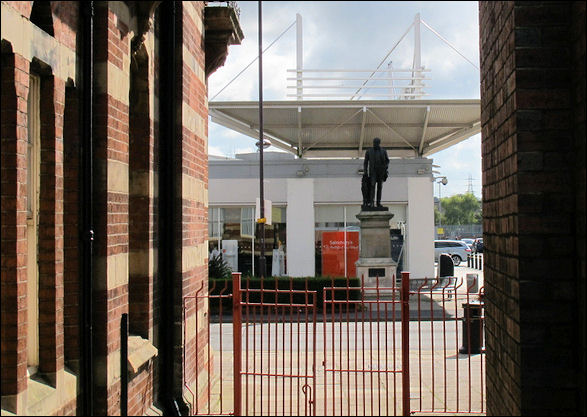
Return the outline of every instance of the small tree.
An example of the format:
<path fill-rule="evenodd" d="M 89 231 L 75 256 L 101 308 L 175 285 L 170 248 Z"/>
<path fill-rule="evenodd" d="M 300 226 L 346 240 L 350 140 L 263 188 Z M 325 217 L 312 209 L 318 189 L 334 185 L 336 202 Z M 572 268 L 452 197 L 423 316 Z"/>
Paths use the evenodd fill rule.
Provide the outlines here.
<path fill-rule="evenodd" d="M 481 203 L 471 192 L 466 194 L 459 194 L 449 197 L 441 199 L 441 208 L 442 212 L 441 217 L 442 224 L 458 225 L 473 224 L 480 224 L 482 219 L 481 210 Z"/>
<path fill-rule="evenodd" d="M 227 279 L 231 278 L 232 271 L 230 267 L 227 262 L 223 259 L 221 255 L 217 255 L 209 259 L 209 278 L 216 278 L 218 279 L 223 278 Z"/>

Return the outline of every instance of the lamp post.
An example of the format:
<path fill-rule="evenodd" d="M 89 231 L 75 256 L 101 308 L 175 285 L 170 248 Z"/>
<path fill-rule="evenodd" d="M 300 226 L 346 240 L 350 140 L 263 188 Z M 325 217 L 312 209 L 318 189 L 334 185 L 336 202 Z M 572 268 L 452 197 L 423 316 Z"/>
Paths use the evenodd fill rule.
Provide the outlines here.
<path fill-rule="evenodd" d="M 262 44 L 262 1 L 259 0 L 258 5 L 258 43 L 259 65 L 259 143 L 258 141 L 259 155 L 260 183 L 260 219 L 258 220 L 260 224 L 259 230 L 260 236 L 260 248 L 259 269 L 259 273 L 262 279 L 265 277 L 266 272 L 265 249 L 265 223 L 263 171 L 263 150 L 264 146 L 263 121 L 263 89 Z"/>
<path fill-rule="evenodd" d="M 437 177 L 432 178 L 438 185 L 439 193 L 439 206 L 438 204 L 439 210 L 439 228 L 443 227 L 442 226 L 442 222 L 441 217 L 442 213 L 441 208 L 441 184 L 443 185 L 447 185 L 448 181 L 446 176 L 441 176 Z"/>

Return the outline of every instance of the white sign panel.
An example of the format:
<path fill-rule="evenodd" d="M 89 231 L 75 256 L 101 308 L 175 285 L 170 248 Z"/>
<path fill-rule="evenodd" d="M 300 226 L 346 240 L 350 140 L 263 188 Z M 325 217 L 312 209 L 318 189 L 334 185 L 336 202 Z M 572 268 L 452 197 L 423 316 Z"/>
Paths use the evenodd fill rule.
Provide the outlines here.
<path fill-rule="evenodd" d="M 272 223 L 272 201 L 270 200 L 265 199 L 264 202 L 264 215 L 266 219 L 266 223 L 264 224 L 271 225 Z M 256 220 L 260 219 L 260 198 L 256 198 L 256 212 L 255 216 Z"/>

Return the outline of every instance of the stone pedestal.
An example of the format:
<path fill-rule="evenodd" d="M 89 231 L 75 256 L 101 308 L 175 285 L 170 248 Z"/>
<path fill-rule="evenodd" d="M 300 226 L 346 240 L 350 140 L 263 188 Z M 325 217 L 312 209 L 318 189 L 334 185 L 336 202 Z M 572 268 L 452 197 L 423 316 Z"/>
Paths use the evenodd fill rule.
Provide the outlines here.
<path fill-rule="evenodd" d="M 376 288 L 378 278 L 378 286 L 389 288 L 394 286 L 394 279 L 396 272 L 397 264 L 391 257 L 391 247 L 389 221 L 394 216 L 388 211 L 362 211 L 356 216 L 360 221 L 360 250 L 359 259 L 356 263 L 357 272 L 357 276 L 363 280 L 363 284 L 365 288 Z M 373 290 L 365 291 L 364 297 L 369 298 L 373 298 L 377 296 L 377 292 Z M 392 290 L 382 290 L 378 293 L 380 297 L 388 297 L 392 295 Z"/>

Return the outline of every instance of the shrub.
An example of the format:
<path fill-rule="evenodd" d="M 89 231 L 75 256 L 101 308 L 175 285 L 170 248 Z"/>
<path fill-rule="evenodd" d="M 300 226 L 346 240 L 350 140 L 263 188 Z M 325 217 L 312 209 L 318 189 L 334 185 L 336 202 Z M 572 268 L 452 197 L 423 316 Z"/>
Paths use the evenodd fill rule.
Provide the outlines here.
<path fill-rule="evenodd" d="M 209 261 L 208 265 L 209 269 L 208 273 L 210 278 L 221 279 L 226 279 L 230 280 L 231 278 L 232 271 L 230 267 L 226 261 L 222 259 L 222 255 L 218 255 L 212 257 Z"/>

